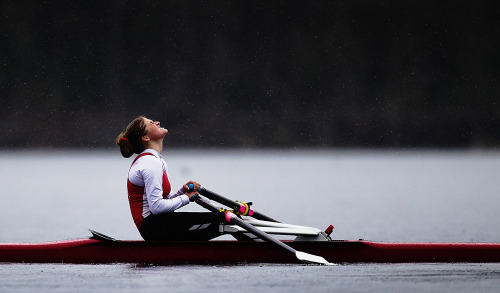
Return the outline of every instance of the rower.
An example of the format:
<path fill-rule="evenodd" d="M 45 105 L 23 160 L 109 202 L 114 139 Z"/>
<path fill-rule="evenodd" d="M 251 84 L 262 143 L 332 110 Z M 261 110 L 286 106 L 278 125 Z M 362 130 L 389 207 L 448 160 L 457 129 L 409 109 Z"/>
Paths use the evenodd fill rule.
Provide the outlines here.
<path fill-rule="evenodd" d="M 176 190 L 172 190 L 167 165 L 162 154 L 163 148 L 163 142 L 168 130 L 160 126 L 160 122 L 140 116 L 132 121 L 116 139 L 117 144 L 123 157 L 128 158 L 134 154 L 138 154 L 133 161 L 129 170 L 127 183 L 128 197 L 132 216 L 141 236 L 146 240 L 151 241 L 186 240 L 208 240 L 220 236 L 218 225 L 222 221 L 217 214 L 209 212 L 175 212 L 180 208 L 190 203 L 190 199 L 199 192 L 188 189 L 188 184 L 193 184 L 196 189 L 202 187 L 199 183 L 191 180 Z"/>

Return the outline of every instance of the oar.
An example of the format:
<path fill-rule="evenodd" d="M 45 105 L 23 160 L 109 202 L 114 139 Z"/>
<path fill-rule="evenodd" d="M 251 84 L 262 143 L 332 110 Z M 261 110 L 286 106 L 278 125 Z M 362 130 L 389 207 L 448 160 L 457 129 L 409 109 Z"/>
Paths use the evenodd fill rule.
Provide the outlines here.
<path fill-rule="evenodd" d="M 225 217 L 228 222 L 239 226 L 251 233 L 257 236 L 263 240 L 271 242 L 275 244 L 296 256 L 296 258 L 304 262 L 327 265 L 333 265 L 322 257 L 310 254 L 296 250 L 262 231 L 247 223 L 243 220 L 230 211 L 226 210 L 226 211 L 219 209 L 211 204 L 200 196 L 195 194 L 192 199 L 198 204 L 206 209 L 215 213 L 225 212 Z"/>
<path fill-rule="evenodd" d="M 202 187 L 197 191 L 202 195 L 206 196 L 206 197 L 219 203 L 229 207 L 239 214 L 246 216 L 250 216 L 256 219 L 274 222 L 280 222 L 270 217 L 256 211 L 250 208 L 251 203 L 247 203 L 237 202 L 229 199 L 225 197 Z M 193 190 L 193 185 L 191 184 L 188 186 Z"/>

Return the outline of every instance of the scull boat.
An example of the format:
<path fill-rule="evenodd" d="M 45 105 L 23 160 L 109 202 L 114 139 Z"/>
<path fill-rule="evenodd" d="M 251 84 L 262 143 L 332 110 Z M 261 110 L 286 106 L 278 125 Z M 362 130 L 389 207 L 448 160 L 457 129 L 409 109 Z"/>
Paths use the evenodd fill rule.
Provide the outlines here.
<path fill-rule="evenodd" d="M 299 263 L 302 262 L 286 251 L 269 242 L 259 241 L 230 241 L 232 240 L 165 242 L 149 242 L 136 240 L 128 241 L 116 240 L 95 232 L 91 238 L 42 243 L 0 243 L 0 262 L 21 263 L 64 263 L 87 264 L 119 263 L 178 264 L 254 263 Z M 487 262 L 500 262 L 500 243 L 400 243 L 378 242 L 359 240 L 332 240 L 330 241 L 282 241 L 292 248 L 312 254 L 321 256 L 331 263 L 383 263 L 462 262 L 480 263 Z"/>
<path fill-rule="evenodd" d="M 239 263 L 299 263 L 303 262 L 327 265 L 333 263 L 410 263 L 433 262 L 469 262 L 473 263 L 500 262 L 500 243 L 425 243 L 379 242 L 361 240 L 332 240 L 330 236 L 333 229 L 332 224 L 324 231 L 315 228 L 281 223 L 250 208 L 251 203 L 235 202 L 203 188 L 198 192 L 206 197 L 232 208 L 232 211 L 216 207 L 200 196 L 193 197 L 196 203 L 215 213 L 224 213 L 227 223 L 219 224 L 219 232 L 234 235 L 241 241 L 222 240 L 202 241 L 158 241 L 118 240 L 91 230 L 91 238 L 41 243 L 0 243 L 0 262 L 21 263 L 75 263 L 79 264 L 96 263 L 196 264 Z M 296 236 L 294 240 L 278 240 L 268 234 Z M 198 225 L 195 229 L 201 229 L 203 225 Z"/>

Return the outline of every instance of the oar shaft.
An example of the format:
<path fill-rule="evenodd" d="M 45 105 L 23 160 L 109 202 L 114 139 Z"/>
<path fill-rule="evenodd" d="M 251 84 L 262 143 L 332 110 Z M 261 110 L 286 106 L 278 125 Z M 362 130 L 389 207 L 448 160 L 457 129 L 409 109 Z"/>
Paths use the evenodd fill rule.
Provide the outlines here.
<path fill-rule="evenodd" d="M 199 193 L 205 196 L 210 199 L 220 203 L 231 208 L 232 209 L 236 211 L 240 210 L 241 205 L 237 202 L 229 199 L 223 196 L 211 191 L 204 188 L 199 189 Z M 274 222 L 280 222 L 276 220 L 259 212 L 252 210 L 253 214 L 251 216 L 256 219 Z"/>
<path fill-rule="evenodd" d="M 294 255 L 296 255 L 296 250 L 280 241 L 264 232 L 247 223 L 243 220 L 239 218 L 235 215 L 229 211 L 230 215 L 231 223 L 235 224 L 243 228 L 249 232 L 257 236 L 263 240 L 271 242 L 285 249 Z"/>
<path fill-rule="evenodd" d="M 195 202 L 199 205 L 212 212 L 217 213 L 222 212 L 222 211 L 208 202 L 202 198 L 200 198 L 202 197 L 198 195 L 194 197 L 194 202 Z"/>
<path fill-rule="evenodd" d="M 276 220 L 257 211 L 255 211 L 254 210 L 252 218 L 253 216 L 255 219 L 268 221 L 273 222 L 280 222 Z"/>
<path fill-rule="evenodd" d="M 257 236 L 263 240 L 268 241 L 273 243 L 292 254 L 298 259 L 305 262 L 320 264 L 330 265 L 331 264 L 322 257 L 298 251 L 262 231 L 247 223 L 243 220 L 238 217 L 230 211 L 224 211 L 223 209 L 219 209 L 198 195 L 197 195 L 192 198 L 196 203 L 212 212 L 217 213 L 225 212 L 226 220 L 230 223 L 236 224 L 237 225 L 251 233 Z"/>
<path fill-rule="evenodd" d="M 296 250 L 278 240 L 262 231 L 247 223 L 243 220 L 239 218 L 233 213 L 229 211 L 226 211 L 226 220 L 230 223 L 236 224 L 251 233 L 257 236 L 263 240 L 271 242 L 285 249 L 294 255 L 296 255 Z M 216 213 L 222 212 L 222 211 L 205 200 L 199 196 L 196 196 L 194 200 L 196 203 L 210 211 Z"/>

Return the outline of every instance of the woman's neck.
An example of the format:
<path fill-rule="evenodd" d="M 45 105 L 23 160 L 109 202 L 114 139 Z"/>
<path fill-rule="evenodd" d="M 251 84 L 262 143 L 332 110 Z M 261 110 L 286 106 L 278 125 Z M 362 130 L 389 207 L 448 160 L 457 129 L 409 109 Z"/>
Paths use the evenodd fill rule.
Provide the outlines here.
<path fill-rule="evenodd" d="M 161 154 L 162 153 L 163 145 L 162 141 L 158 142 L 154 141 L 149 141 L 145 147 L 148 148 L 156 150 L 157 152 Z"/>

